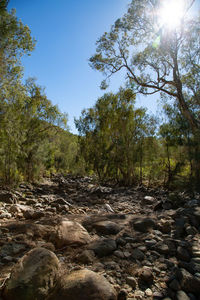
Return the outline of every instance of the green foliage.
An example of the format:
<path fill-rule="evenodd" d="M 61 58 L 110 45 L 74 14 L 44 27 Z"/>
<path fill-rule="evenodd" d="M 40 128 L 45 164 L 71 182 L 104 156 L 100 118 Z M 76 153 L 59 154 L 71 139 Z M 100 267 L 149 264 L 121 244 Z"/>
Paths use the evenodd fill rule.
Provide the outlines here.
<path fill-rule="evenodd" d="M 103 72 L 106 77 L 103 87 L 113 74 L 120 71 L 121 69 L 125 69 L 129 85 L 137 92 L 146 95 L 158 92 L 162 92 L 174 98 L 178 105 L 180 112 L 188 122 L 193 132 L 200 131 L 199 111 L 200 105 L 199 99 L 200 73 L 200 67 L 199 63 L 200 57 L 199 45 L 200 41 L 200 17 L 194 17 L 188 13 L 189 8 L 186 4 L 186 11 L 180 27 L 173 30 L 167 30 L 159 21 L 159 9 L 163 1 L 139 0 L 132 0 L 129 6 L 127 13 L 112 26 L 110 32 L 105 32 L 97 42 L 96 52 L 90 59 L 90 64 L 93 68 Z"/>
<path fill-rule="evenodd" d="M 3 0 L 0 4 L 0 177 L 7 184 L 23 180 L 33 181 L 42 175 L 53 170 L 66 172 L 71 168 L 77 152 L 77 146 L 73 136 L 70 137 L 66 131 L 67 127 L 67 118 L 66 114 L 62 114 L 56 106 L 52 105 L 51 101 L 47 99 L 43 88 L 36 84 L 35 79 L 29 78 L 24 85 L 21 80 L 23 75 L 22 71 L 21 60 L 22 55 L 29 54 L 34 49 L 35 43 L 31 36 L 29 27 L 21 23 L 15 15 L 15 11 L 7 12 L 7 1 Z M 56 157 L 64 155 L 60 152 L 65 150 L 72 153 L 61 158 L 62 166 L 56 166 Z"/>
<path fill-rule="evenodd" d="M 66 126 L 66 116 L 60 113 L 57 107 L 52 105 L 40 87 L 31 79 L 29 79 L 25 86 L 20 84 L 12 84 L 7 91 L 5 102 L 2 102 L 1 121 L 0 135 L 1 143 L 0 149 L 1 153 L 2 175 L 6 182 L 16 181 L 19 174 L 26 180 L 33 180 L 34 176 L 40 174 L 40 170 L 45 164 L 45 158 L 47 155 L 51 136 L 55 135 L 58 129 L 58 126 Z"/>
<path fill-rule="evenodd" d="M 175 105 L 164 104 L 164 111 L 167 117 L 168 121 L 161 125 L 159 133 L 162 139 L 162 143 L 164 148 L 165 154 L 165 166 L 164 171 L 166 174 L 166 178 L 165 183 L 167 187 L 177 185 L 177 179 L 182 177 L 184 183 L 188 182 L 191 188 L 198 188 L 200 180 L 199 167 L 199 156 L 200 152 L 199 145 L 199 139 L 197 135 L 194 135 L 187 121 L 183 117 Z"/>
<path fill-rule="evenodd" d="M 31 36 L 30 30 L 27 25 L 23 25 L 23 23 L 19 20 L 17 18 L 15 14 L 15 10 L 8 12 L 6 8 L 7 4 L 7 1 L 1 1 L 0 12 L 0 80 L 0 86 L 1 88 L 14 82 L 22 76 L 21 57 L 25 54 L 29 54 L 34 48 L 35 44 L 35 40 Z"/>
<path fill-rule="evenodd" d="M 155 155 L 151 158 L 151 153 L 147 151 L 142 157 L 143 164 L 147 156 L 151 163 L 147 162 L 148 169 L 144 167 L 142 176 L 148 177 L 150 182 L 158 177 L 163 180 L 167 187 L 172 186 L 179 179 L 184 176 L 184 180 L 199 188 L 200 184 L 200 84 L 200 53 L 199 49 L 200 39 L 200 13 L 190 14 L 190 10 L 193 2 L 190 6 L 186 0 L 182 1 L 185 6 L 184 16 L 179 27 L 168 29 L 165 24 L 161 24 L 159 13 L 163 1 L 139 0 L 132 0 L 125 15 L 114 23 L 109 32 L 105 32 L 97 41 L 96 53 L 90 59 L 90 63 L 91 67 L 98 70 L 104 74 L 105 78 L 101 87 L 106 88 L 112 75 L 124 69 L 126 74 L 127 84 L 135 93 L 140 93 L 144 95 L 154 94 L 158 92 L 165 101 L 164 112 L 167 117 L 167 121 L 160 126 L 160 139 L 156 140 L 151 140 Z M 169 105 L 173 99 L 173 106 Z"/>
<path fill-rule="evenodd" d="M 147 115 L 144 108 L 134 109 L 135 96 L 130 89 L 120 89 L 117 94 L 106 94 L 101 98 L 99 98 L 94 107 L 87 110 L 82 111 L 82 115 L 79 120 L 76 120 L 76 126 L 81 136 L 79 140 L 81 151 L 87 164 L 88 170 L 92 169 L 96 172 L 101 180 L 113 179 L 129 184 L 139 181 L 139 175 L 137 171 L 137 165 L 141 159 L 143 145 L 146 138 L 154 133 L 154 120 Z M 142 168 L 141 164 L 138 168 Z"/>
<path fill-rule="evenodd" d="M 55 144 L 54 153 L 54 162 L 53 167 L 54 165 L 55 172 L 60 173 L 60 172 L 64 174 L 68 173 L 75 174 L 84 174 L 84 164 L 82 164 L 78 145 L 78 137 L 68 132 L 63 130 L 59 130 L 59 133 L 55 136 L 54 137 L 54 146 Z"/>

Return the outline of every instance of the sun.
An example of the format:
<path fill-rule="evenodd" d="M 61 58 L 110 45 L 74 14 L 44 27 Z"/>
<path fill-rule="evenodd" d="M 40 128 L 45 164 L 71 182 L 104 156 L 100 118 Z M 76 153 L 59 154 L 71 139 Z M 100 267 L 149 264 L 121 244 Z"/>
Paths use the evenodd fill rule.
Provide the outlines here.
<path fill-rule="evenodd" d="M 162 27 L 164 26 L 166 29 L 171 30 L 175 29 L 180 26 L 182 20 L 184 16 L 185 9 L 184 0 L 165 0 L 167 1 L 162 1 L 162 4 L 160 8 L 158 13 L 159 17 L 159 22 Z"/>

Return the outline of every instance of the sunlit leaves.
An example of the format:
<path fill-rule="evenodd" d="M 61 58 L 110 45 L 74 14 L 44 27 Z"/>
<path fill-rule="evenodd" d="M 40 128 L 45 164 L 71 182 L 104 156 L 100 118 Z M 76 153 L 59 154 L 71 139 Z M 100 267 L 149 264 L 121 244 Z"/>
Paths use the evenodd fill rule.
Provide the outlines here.
<path fill-rule="evenodd" d="M 145 95 L 163 92 L 167 95 L 172 96 L 179 105 L 180 110 L 184 117 L 189 123 L 193 131 L 200 130 L 200 122 L 188 103 L 189 99 L 194 99 L 199 106 L 198 100 L 200 80 L 199 76 L 200 54 L 200 21 L 199 16 L 189 15 L 187 9 L 180 25 L 172 30 L 168 30 L 159 22 L 160 14 L 161 1 L 142 0 L 135 0 L 130 3 L 127 13 L 122 18 L 117 20 L 109 32 L 104 33 L 97 43 L 96 54 L 90 58 L 90 62 L 92 67 L 102 72 L 105 76 L 106 83 L 102 87 L 106 87 L 112 75 L 124 69 L 129 86 L 133 86 L 134 81 L 134 91 Z"/>

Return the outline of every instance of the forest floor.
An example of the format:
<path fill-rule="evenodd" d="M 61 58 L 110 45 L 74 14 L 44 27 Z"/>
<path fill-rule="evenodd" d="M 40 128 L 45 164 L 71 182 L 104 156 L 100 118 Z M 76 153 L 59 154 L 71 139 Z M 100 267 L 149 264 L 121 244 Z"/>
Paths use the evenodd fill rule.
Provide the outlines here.
<path fill-rule="evenodd" d="M 189 299 L 196 300 L 200 299 L 200 194 L 196 194 L 192 197 L 184 193 L 175 194 L 162 190 L 150 189 L 143 187 L 115 187 L 101 186 L 93 182 L 90 177 L 80 178 L 56 176 L 40 184 L 22 184 L 16 189 L 9 190 L 4 188 L 0 189 L 0 283 L 3 288 L 10 276 L 13 267 L 27 252 L 36 247 L 42 247 L 50 250 L 55 253 L 63 267 L 69 273 L 75 270 L 88 269 L 104 276 L 117 292 L 119 300 L 128 299 Z"/>

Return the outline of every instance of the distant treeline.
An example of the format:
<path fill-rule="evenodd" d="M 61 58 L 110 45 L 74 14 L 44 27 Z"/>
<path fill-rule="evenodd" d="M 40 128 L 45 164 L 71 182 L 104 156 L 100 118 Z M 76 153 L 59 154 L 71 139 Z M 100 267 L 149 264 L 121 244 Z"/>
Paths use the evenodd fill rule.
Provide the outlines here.
<path fill-rule="evenodd" d="M 79 140 L 81 154 L 84 158 L 86 163 L 86 171 L 97 173 L 101 181 L 109 181 L 121 183 L 128 185 L 133 184 L 140 184 L 144 183 L 150 185 L 161 184 L 169 188 L 198 188 L 199 178 L 199 142 L 192 133 L 189 125 L 179 111 L 177 107 L 167 104 L 163 105 L 163 115 L 167 121 L 160 123 L 160 120 L 148 115 L 144 108 L 134 108 L 135 96 L 130 89 L 120 89 L 117 94 L 110 93 L 105 95 L 97 101 L 93 108 L 83 111 L 79 120 L 76 120 L 76 125 L 80 133 Z"/>

